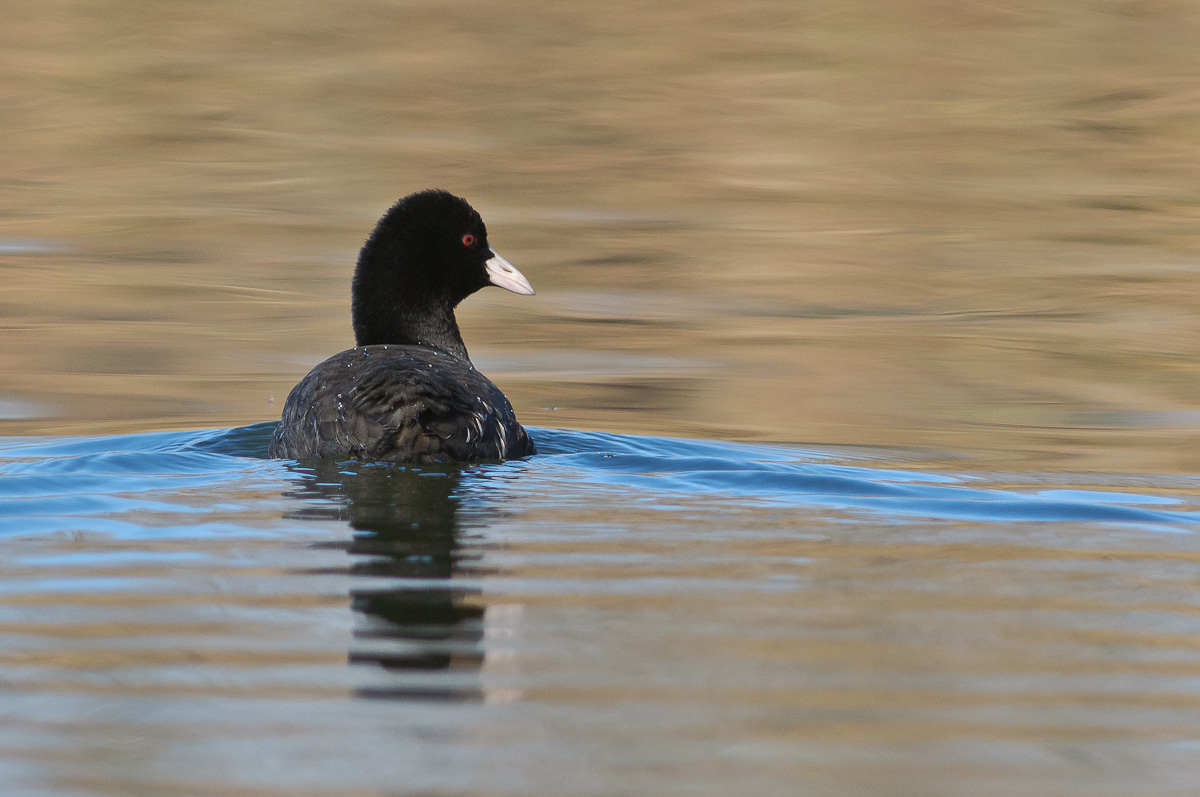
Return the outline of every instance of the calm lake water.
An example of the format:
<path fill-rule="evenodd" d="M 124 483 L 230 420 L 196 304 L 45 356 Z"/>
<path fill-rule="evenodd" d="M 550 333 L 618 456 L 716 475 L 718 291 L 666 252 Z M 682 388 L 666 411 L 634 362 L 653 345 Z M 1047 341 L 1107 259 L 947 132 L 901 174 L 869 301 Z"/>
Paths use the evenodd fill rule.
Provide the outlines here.
<path fill-rule="evenodd" d="M 43 795 L 366 794 L 1193 795 L 1200 773 L 1200 225 L 1200 15 L 1187 3 L 747 3 L 312 2 L 131 4 L 51 0 L 7 9 L 0 35 L 0 278 L 0 792 Z M 288 390 L 315 363 L 351 344 L 348 292 L 354 254 L 381 212 L 402 194 L 438 185 L 467 197 L 485 216 L 493 243 L 539 290 L 533 298 L 485 290 L 458 314 L 474 362 L 506 392 L 542 451 L 530 461 L 443 469 L 266 460 L 266 443 Z"/>

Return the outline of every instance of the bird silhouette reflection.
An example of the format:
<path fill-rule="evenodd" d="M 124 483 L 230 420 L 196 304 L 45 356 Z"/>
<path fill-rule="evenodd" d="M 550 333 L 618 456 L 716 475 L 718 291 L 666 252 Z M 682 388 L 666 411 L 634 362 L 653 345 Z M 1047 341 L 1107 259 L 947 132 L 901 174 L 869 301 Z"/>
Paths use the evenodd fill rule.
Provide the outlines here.
<path fill-rule="evenodd" d="M 293 466 L 305 478 L 288 496 L 305 500 L 303 506 L 287 515 L 295 519 L 347 520 L 353 532 L 352 540 L 327 543 L 329 547 L 344 548 L 352 560 L 342 572 L 363 580 L 363 587 L 351 588 L 351 606 L 357 617 L 349 657 L 350 664 L 375 668 L 370 685 L 357 688 L 358 695 L 376 698 L 442 700 L 475 700 L 483 698 L 479 675 L 484 659 L 484 606 L 477 590 L 453 585 L 453 578 L 477 574 L 476 556 L 462 546 L 459 515 L 461 471 L 421 469 L 392 465 L 320 461 Z"/>

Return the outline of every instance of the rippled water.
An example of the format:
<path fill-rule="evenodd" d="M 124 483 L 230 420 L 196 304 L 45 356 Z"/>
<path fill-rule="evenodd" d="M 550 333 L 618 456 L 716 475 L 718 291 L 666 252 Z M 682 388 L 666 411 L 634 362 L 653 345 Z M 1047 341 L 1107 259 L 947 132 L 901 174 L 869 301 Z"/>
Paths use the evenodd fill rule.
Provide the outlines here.
<path fill-rule="evenodd" d="M 944 795 L 1195 795 L 1200 769 L 1200 621 L 1196 505 L 1200 490 L 1200 14 L 1183 2 L 729 2 L 314 0 L 183 3 L 47 0 L 6 5 L 0 40 L 0 684 L 0 794 L 107 795 L 479 794 Z M 351 345 L 348 292 L 355 253 L 383 209 L 405 193 L 436 185 L 466 196 L 486 218 L 491 242 L 535 284 L 534 298 L 481 291 L 458 314 L 474 362 L 505 391 L 544 452 L 527 462 L 427 471 L 347 464 L 316 467 L 262 458 L 284 395 L 313 364 Z"/>
<path fill-rule="evenodd" d="M 1200 554 L 1200 478 L 937 471 L 896 450 L 821 450 L 540 429 L 534 435 L 543 454 L 527 462 L 431 469 L 351 463 L 301 464 L 263 459 L 272 423 L 235 429 L 78 438 L 9 438 L 0 443 L 0 674 L 0 774 L 19 793 L 184 794 L 198 793 L 857 794 L 1061 793 L 1119 794 L 1186 793 L 1200 773 L 1196 567 Z"/>

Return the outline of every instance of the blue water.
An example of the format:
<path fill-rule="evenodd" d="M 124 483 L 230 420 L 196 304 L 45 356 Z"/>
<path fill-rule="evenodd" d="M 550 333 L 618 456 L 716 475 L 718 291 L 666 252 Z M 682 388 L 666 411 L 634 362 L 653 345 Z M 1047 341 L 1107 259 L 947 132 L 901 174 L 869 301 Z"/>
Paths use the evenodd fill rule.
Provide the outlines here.
<path fill-rule="evenodd" d="M 541 455 L 531 461 L 433 470 L 460 479 L 463 496 L 485 495 L 491 481 L 521 478 L 527 503 L 536 497 L 554 504 L 593 499 L 610 492 L 624 500 L 672 506 L 700 499 L 719 500 L 744 507 L 771 506 L 852 512 L 864 518 L 1048 522 L 1067 521 L 1139 524 L 1161 530 L 1190 530 L 1200 519 L 1190 497 L 1113 490 L 1045 488 L 1046 476 L 1025 476 L 1029 483 L 1016 490 L 988 487 L 980 475 L 946 473 L 844 464 L 854 453 L 831 454 L 797 448 L 557 430 L 535 429 L 533 433 Z M 243 428 L 60 439 L 14 438 L 0 441 L 0 511 L 0 534 L 83 530 L 119 534 L 159 536 L 171 532 L 116 515 L 143 512 L 183 515 L 173 530 L 186 534 L 202 533 L 214 513 L 224 514 L 238 507 L 223 503 L 195 505 L 178 499 L 190 490 L 232 486 L 248 489 L 266 488 L 314 473 L 311 468 L 266 459 L 266 448 L 275 423 L 263 423 Z M 357 473 L 368 467 L 419 474 L 420 468 L 344 463 L 342 473 Z M 1200 486 L 1200 479 L 1159 479 L 1184 488 Z"/>
<path fill-rule="evenodd" d="M 893 773 L 936 784 L 938 767 L 974 763 L 954 781 L 961 788 L 1029 787 L 1039 778 L 1070 777 L 1088 793 L 1122 793 L 1152 772 L 1163 789 L 1191 782 L 1200 734 L 1200 591 L 1196 590 L 1200 480 L 1184 476 L 989 473 L 929 466 L 934 456 L 883 450 L 830 450 L 533 429 L 540 455 L 528 461 L 433 469 L 357 463 L 297 463 L 264 458 L 273 423 L 242 428 L 83 438 L 9 438 L 0 442 L 0 778 L 17 793 L 192 793 L 200 789 L 521 793 L 791 794 L 800 785 L 874 788 Z M 1126 765 L 1108 765 L 1115 748 Z"/>

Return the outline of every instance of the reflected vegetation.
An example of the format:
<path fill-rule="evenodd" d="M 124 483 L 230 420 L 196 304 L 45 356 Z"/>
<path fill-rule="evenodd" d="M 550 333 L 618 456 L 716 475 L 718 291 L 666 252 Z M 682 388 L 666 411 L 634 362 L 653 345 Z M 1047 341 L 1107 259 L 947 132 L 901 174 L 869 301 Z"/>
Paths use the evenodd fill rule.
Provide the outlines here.
<path fill-rule="evenodd" d="M 479 672 L 484 661 L 484 608 L 478 589 L 456 585 L 453 580 L 481 576 L 477 553 L 464 546 L 457 516 L 461 499 L 458 493 L 462 475 L 457 469 L 410 468 L 388 464 L 316 462 L 291 467 L 302 479 L 286 496 L 306 502 L 302 508 L 290 510 L 285 516 L 296 520 L 345 521 L 353 532 L 352 540 L 326 543 L 328 547 L 345 550 L 351 561 L 344 571 L 362 585 L 350 587 L 351 605 L 356 617 L 350 664 L 376 668 L 386 674 L 386 678 L 366 677 L 370 685 L 356 687 L 359 695 L 378 698 L 437 700 L 482 700 Z"/>

